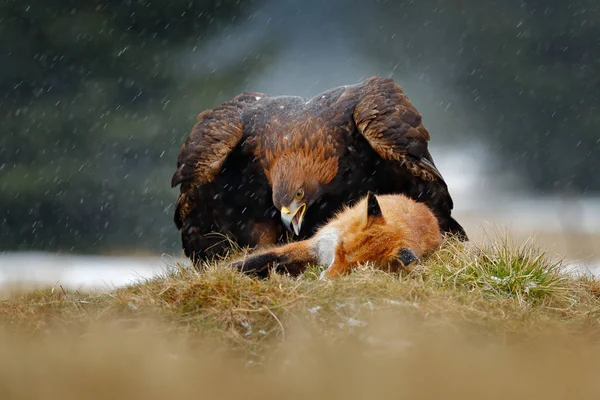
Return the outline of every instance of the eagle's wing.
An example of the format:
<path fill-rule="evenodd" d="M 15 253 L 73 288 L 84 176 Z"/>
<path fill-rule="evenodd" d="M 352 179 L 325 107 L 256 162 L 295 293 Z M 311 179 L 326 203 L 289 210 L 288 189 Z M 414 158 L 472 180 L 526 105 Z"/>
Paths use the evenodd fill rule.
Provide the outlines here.
<path fill-rule="evenodd" d="M 219 174 L 224 163 L 230 153 L 239 143 L 243 135 L 243 128 L 241 116 L 243 109 L 248 105 L 268 95 L 260 93 L 245 92 L 213 109 L 207 110 L 198 115 L 197 121 L 191 133 L 185 141 L 180 150 L 177 162 L 177 169 L 172 178 L 171 184 L 172 188 L 182 183 L 182 191 L 190 185 L 198 186 L 212 181 Z"/>
<path fill-rule="evenodd" d="M 422 116 L 411 103 L 401 88 L 390 79 L 376 77 L 367 80 L 357 95 L 359 99 L 354 109 L 353 118 L 358 130 L 367 140 L 371 146 L 382 158 L 400 162 L 414 175 L 428 181 L 439 180 L 443 181 L 443 177 L 436 167 L 428 150 L 430 135 L 421 122 Z"/>
<path fill-rule="evenodd" d="M 352 116 L 357 129 L 381 158 L 392 161 L 401 170 L 407 171 L 412 176 L 417 177 L 406 190 L 413 198 L 425 202 L 438 217 L 442 230 L 454 233 L 463 238 L 467 237 L 462 227 L 451 216 L 453 202 L 448 190 L 447 185 L 428 151 L 429 133 L 422 124 L 421 115 L 411 103 L 401 88 L 390 79 L 375 77 L 369 79 L 363 84 L 348 88 L 355 91 L 342 96 L 347 98 L 356 97 Z"/>
<path fill-rule="evenodd" d="M 243 136 L 242 111 L 246 106 L 255 102 L 266 95 L 261 93 L 245 92 L 213 109 L 207 110 L 198 115 L 196 123 L 180 150 L 177 162 L 177 168 L 171 180 L 171 186 L 174 187 L 181 184 L 179 197 L 176 202 L 174 220 L 178 230 L 189 224 L 185 222 L 193 212 L 198 213 L 203 206 L 201 194 L 196 189 L 201 186 L 213 182 L 220 173 L 223 165 L 232 151 L 240 142 Z"/>

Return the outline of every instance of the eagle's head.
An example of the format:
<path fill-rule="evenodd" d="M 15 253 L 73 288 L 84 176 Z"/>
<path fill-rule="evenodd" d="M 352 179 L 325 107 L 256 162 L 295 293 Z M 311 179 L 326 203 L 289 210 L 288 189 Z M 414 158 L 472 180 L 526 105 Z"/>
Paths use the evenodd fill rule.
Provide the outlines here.
<path fill-rule="evenodd" d="M 326 191 L 326 186 L 336 176 L 338 169 L 338 159 L 334 156 L 326 157 L 324 153 L 317 151 L 311 152 L 299 152 L 286 155 L 278 159 L 273 165 L 269 172 L 273 195 L 273 204 L 280 210 L 282 222 L 287 229 L 299 235 L 304 218 L 310 206 L 318 200 Z"/>

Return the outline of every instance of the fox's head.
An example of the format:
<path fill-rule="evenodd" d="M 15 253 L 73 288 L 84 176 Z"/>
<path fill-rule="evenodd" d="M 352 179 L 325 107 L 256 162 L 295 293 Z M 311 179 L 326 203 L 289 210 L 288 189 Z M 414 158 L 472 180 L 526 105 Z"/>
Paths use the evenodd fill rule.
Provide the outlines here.
<path fill-rule="evenodd" d="M 364 203 L 358 205 L 360 213 L 354 224 L 339 240 L 336 250 L 335 261 L 346 264 L 361 264 L 371 261 L 376 261 L 380 264 L 386 264 L 390 270 L 395 271 L 402 267 L 409 269 L 419 260 L 413 253 L 404 247 L 403 235 L 409 233 L 401 228 L 401 221 L 389 221 L 394 223 L 390 226 L 374 193 L 369 192 Z"/>

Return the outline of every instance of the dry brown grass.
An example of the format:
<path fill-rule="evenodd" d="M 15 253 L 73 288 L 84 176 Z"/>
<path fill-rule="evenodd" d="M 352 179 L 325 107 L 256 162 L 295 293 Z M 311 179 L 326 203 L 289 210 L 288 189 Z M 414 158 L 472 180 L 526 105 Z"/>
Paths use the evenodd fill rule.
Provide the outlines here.
<path fill-rule="evenodd" d="M 366 319 L 366 326 L 356 333 L 334 340 L 300 323 L 292 323 L 277 349 L 265 352 L 262 364 L 256 367 L 242 357 L 231 353 L 217 340 L 206 339 L 198 343 L 167 335 L 168 326 L 145 323 L 129 327 L 93 323 L 78 332 L 49 333 L 36 340 L 10 332 L 0 334 L 0 352 L 3 362 L 0 368 L 0 395 L 2 399 L 198 399 L 246 398 L 275 399 L 297 399 L 316 398 L 339 399 L 394 398 L 421 399 L 467 399 L 596 398 L 600 393 L 600 384 L 596 377 L 596 366 L 600 351 L 597 340 L 588 336 L 555 331 L 537 335 L 536 340 L 503 340 L 480 335 L 456 322 L 453 326 L 428 324 L 413 315 L 396 312 Z"/>
<path fill-rule="evenodd" d="M 317 281 L 318 268 L 312 268 L 297 279 L 277 275 L 260 282 L 211 262 L 202 273 L 175 265 L 162 276 L 105 294 L 67 293 L 59 288 L 31 291 L 12 291 L 0 305 L 4 330 L 0 342 L 0 353 L 6 361 L 0 369 L 0 398 L 207 398 L 220 397 L 293 398 L 374 398 L 391 395 L 413 398 L 487 398 L 524 397 L 565 398 L 567 389 L 580 398 L 600 394 L 593 364 L 600 354 L 597 332 L 600 325 L 600 282 L 588 276 L 572 277 L 561 271 L 561 265 L 529 245 L 517 247 L 498 239 L 490 248 L 449 242 L 419 270 L 405 276 L 391 275 L 366 268 L 336 281 Z"/>

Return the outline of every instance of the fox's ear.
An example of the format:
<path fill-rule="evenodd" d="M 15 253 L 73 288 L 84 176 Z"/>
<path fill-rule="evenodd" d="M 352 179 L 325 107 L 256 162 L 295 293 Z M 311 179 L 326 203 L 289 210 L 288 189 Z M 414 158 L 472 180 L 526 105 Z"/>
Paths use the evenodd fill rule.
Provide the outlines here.
<path fill-rule="evenodd" d="M 363 225 L 365 229 L 371 226 L 376 223 L 384 223 L 384 218 L 381 209 L 376 197 L 373 193 L 369 191 L 367 195 L 366 209 L 363 215 L 364 221 Z"/>

